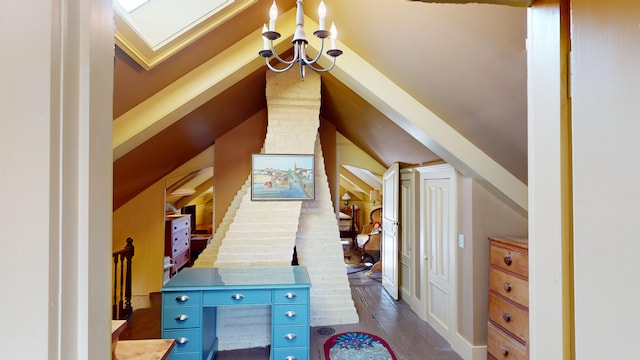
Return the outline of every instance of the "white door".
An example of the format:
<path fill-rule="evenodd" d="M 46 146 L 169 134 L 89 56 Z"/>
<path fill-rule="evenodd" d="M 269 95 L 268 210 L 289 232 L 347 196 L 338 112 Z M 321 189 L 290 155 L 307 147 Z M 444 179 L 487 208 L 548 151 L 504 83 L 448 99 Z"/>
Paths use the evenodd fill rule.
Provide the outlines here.
<path fill-rule="evenodd" d="M 420 169 L 420 196 L 421 252 L 423 257 L 421 266 L 422 296 L 426 321 L 444 337 L 450 343 L 454 339 L 456 317 L 455 308 L 456 297 L 455 286 L 455 260 L 456 252 L 454 240 L 456 229 L 456 216 L 455 173 L 452 167 L 429 169 L 424 172 Z"/>
<path fill-rule="evenodd" d="M 399 266 L 398 261 L 399 257 L 398 250 L 398 233 L 399 183 L 400 177 L 399 164 L 395 163 L 386 171 L 383 177 L 382 188 L 383 193 L 382 212 L 382 229 L 381 250 L 382 272 L 382 282 L 383 286 L 386 290 L 394 299 L 398 300 L 398 282 Z"/>
<path fill-rule="evenodd" d="M 450 291 L 449 254 L 451 250 L 448 245 L 447 232 L 449 221 L 448 216 L 449 184 L 448 179 L 439 179 L 437 180 L 425 180 L 425 211 L 423 215 L 426 223 L 425 234 L 426 255 L 425 257 L 427 273 L 427 315 L 431 324 L 434 320 L 448 331 L 450 321 L 449 316 L 449 295 Z"/>

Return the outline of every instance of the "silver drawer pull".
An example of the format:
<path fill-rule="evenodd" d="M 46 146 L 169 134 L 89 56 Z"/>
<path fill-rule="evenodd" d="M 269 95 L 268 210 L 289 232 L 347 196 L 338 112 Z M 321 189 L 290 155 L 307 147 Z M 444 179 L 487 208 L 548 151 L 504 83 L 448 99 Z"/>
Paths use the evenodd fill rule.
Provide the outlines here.
<path fill-rule="evenodd" d="M 190 299 L 189 296 L 185 295 L 180 296 L 176 297 L 176 301 L 181 302 L 185 302 L 189 300 Z"/>
<path fill-rule="evenodd" d="M 239 294 L 235 294 L 230 297 L 234 300 L 240 300 L 244 298 L 244 295 L 237 293 Z"/>
<path fill-rule="evenodd" d="M 288 299 L 292 299 L 296 297 L 297 295 L 295 293 L 289 292 L 284 295 L 284 297 Z"/>
<path fill-rule="evenodd" d="M 285 316 L 291 318 L 295 317 L 296 315 L 297 317 L 297 313 L 293 311 L 288 311 L 284 313 Z"/>
<path fill-rule="evenodd" d="M 189 339 L 186 337 L 181 337 L 177 339 L 176 338 L 176 343 L 179 344 L 185 344 L 189 342 Z"/>
<path fill-rule="evenodd" d="M 185 314 L 182 314 L 177 316 L 176 315 L 175 320 L 180 321 L 185 321 L 190 318 L 189 317 L 189 316 Z"/>
<path fill-rule="evenodd" d="M 292 333 L 287 333 L 289 334 L 284 335 L 284 338 L 288 340 L 293 340 L 297 338 L 297 335 Z"/>
<path fill-rule="evenodd" d="M 285 357 L 285 360 L 297 360 L 297 357 L 295 356 L 289 356 Z"/>

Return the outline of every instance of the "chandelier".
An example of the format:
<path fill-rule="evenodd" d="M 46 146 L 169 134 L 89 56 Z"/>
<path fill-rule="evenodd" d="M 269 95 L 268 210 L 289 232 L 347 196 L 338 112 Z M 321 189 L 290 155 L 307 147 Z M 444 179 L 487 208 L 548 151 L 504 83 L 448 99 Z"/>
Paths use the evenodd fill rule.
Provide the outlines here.
<path fill-rule="evenodd" d="M 340 56 L 344 52 L 336 48 L 337 31 L 333 22 L 329 32 L 325 27 L 326 7 L 322 0 L 318 8 L 319 21 L 318 22 L 320 28 L 312 33 L 321 40 L 320 49 L 316 57 L 312 59 L 307 56 L 306 50 L 308 42 L 306 38 L 303 26 L 304 25 L 303 0 L 296 0 L 296 29 L 292 41 L 294 53 L 292 60 L 284 60 L 277 54 L 274 48 L 273 41 L 279 38 L 281 34 L 274 30 L 278 11 L 274 0 L 269 12 L 270 18 L 268 29 L 265 23 L 262 34 L 263 38 L 263 49 L 259 51 L 259 55 L 265 58 L 266 64 L 269 69 L 275 72 L 284 72 L 289 70 L 298 62 L 301 76 L 304 80 L 306 66 L 317 72 L 326 72 L 331 70 L 335 65 L 337 56 Z M 330 67 L 324 69 L 313 65 L 319 60 L 323 51 L 326 38 L 331 38 L 331 47 L 326 53 L 333 58 L 333 62 Z M 279 68 L 271 65 L 269 59 L 272 56 L 283 66 Z"/>

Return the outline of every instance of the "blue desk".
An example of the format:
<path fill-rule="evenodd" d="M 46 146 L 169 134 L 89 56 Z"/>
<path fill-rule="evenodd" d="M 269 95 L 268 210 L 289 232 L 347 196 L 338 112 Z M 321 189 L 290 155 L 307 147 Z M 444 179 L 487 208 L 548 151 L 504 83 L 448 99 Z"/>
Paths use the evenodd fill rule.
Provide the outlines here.
<path fill-rule="evenodd" d="M 275 360 L 308 360 L 310 331 L 309 322 L 309 290 L 311 286 L 306 268 L 301 266 L 283 267 L 185 268 L 162 287 L 162 338 L 176 340 L 176 345 L 169 356 L 169 360 L 212 360 L 217 352 L 216 309 L 220 306 L 271 305 L 271 342 L 270 359 Z"/>

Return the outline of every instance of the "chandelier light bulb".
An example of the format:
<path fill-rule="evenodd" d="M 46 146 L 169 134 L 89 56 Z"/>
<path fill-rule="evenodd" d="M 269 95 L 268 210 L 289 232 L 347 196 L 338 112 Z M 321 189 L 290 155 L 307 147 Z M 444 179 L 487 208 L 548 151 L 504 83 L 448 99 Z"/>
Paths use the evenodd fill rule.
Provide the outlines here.
<path fill-rule="evenodd" d="M 270 20 L 269 30 L 271 31 L 275 31 L 275 27 L 276 21 L 278 15 L 278 11 L 275 0 L 274 0 L 269 12 Z"/>
<path fill-rule="evenodd" d="M 331 49 L 337 49 L 336 43 L 338 32 L 336 27 L 333 21 L 330 29 L 331 35 Z"/>
<path fill-rule="evenodd" d="M 269 42 L 267 38 L 263 36 L 263 50 L 269 50 Z M 269 30 L 268 29 L 266 25 L 267 24 L 263 24 L 262 34 L 263 33 L 265 33 Z"/>
<path fill-rule="evenodd" d="M 318 8 L 319 22 L 319 30 L 325 30 L 325 21 L 327 9 L 324 3 L 324 1 L 321 1 Z"/>

